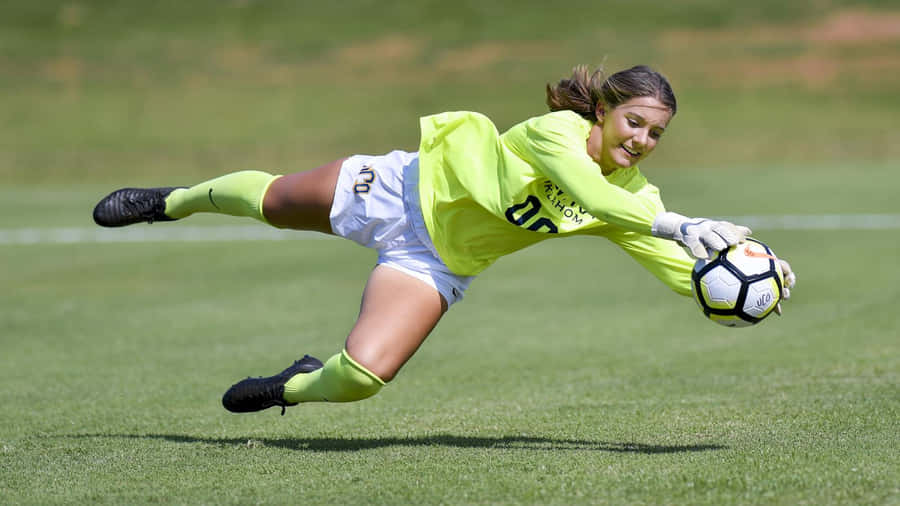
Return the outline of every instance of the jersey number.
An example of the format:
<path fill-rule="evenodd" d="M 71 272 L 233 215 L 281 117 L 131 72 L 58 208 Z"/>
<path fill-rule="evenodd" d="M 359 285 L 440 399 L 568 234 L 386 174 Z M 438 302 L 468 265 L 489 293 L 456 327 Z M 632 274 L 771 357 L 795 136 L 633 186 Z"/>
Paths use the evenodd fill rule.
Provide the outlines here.
<path fill-rule="evenodd" d="M 504 214 L 510 223 L 522 227 L 538 213 L 541 208 L 541 204 L 537 197 L 533 195 L 529 195 L 524 203 L 509 206 Z M 558 233 L 558 228 L 552 221 L 545 217 L 540 217 L 527 226 L 527 230 L 538 231 L 545 226 L 547 233 Z M 517 219 L 516 212 L 526 209 Z"/>

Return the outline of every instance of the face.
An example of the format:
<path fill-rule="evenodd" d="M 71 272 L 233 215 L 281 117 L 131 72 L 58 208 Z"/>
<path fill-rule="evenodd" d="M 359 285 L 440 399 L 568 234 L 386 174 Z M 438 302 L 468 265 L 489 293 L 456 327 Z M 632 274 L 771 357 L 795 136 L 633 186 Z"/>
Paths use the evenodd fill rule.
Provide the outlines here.
<path fill-rule="evenodd" d="M 599 105 L 597 112 L 598 121 L 592 129 L 587 142 L 587 150 L 590 157 L 600 165 L 604 175 L 608 175 L 617 169 L 632 167 L 651 153 L 659 141 L 672 116 L 671 110 L 654 97 L 635 97 L 610 110 L 605 110 Z"/>

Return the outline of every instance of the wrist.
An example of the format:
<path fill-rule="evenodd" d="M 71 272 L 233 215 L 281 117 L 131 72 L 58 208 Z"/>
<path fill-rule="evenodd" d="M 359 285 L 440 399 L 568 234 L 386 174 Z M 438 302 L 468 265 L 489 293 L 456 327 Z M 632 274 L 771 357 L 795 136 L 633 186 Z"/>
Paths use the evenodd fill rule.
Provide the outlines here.
<path fill-rule="evenodd" d="M 672 212 L 662 212 L 656 216 L 651 227 L 651 233 L 653 236 L 667 239 L 674 239 L 680 235 L 680 225 L 689 219 L 679 214 Z"/>

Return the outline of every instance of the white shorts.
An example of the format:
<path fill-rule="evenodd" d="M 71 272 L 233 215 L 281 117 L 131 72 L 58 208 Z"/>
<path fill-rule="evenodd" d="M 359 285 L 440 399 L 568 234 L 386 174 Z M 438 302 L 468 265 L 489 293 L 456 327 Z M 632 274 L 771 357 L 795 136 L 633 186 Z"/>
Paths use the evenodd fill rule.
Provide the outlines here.
<path fill-rule="evenodd" d="M 474 277 L 457 275 L 451 272 L 438 255 L 425 227 L 418 196 L 418 153 L 395 151 L 382 156 L 355 155 L 343 162 L 336 186 L 334 200 L 330 213 L 331 230 L 336 234 L 378 251 L 378 264 L 391 267 L 423 281 L 437 290 L 450 306 L 460 300 Z"/>

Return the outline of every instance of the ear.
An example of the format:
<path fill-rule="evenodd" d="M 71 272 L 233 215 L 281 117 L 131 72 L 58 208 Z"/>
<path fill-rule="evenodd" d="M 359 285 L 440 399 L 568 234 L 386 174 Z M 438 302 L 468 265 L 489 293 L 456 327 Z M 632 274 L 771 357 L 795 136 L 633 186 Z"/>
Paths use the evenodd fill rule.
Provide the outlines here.
<path fill-rule="evenodd" d="M 595 110 L 595 115 L 597 118 L 597 122 L 598 124 L 602 124 L 604 120 L 605 116 L 605 108 L 603 104 L 598 102 L 598 103 Z"/>

